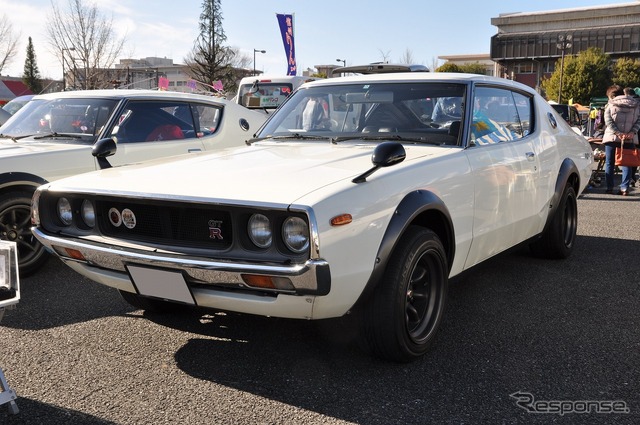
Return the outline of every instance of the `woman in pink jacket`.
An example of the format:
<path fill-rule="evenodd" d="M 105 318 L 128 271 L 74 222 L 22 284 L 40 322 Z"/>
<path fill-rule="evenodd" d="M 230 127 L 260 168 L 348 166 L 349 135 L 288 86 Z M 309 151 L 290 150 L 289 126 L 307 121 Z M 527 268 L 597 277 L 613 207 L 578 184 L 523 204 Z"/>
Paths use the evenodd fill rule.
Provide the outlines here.
<path fill-rule="evenodd" d="M 607 95 L 609 101 L 605 109 L 604 117 L 605 121 L 605 130 L 603 138 L 603 143 L 605 146 L 605 171 L 606 193 L 613 193 L 615 165 L 615 147 L 620 148 L 622 140 L 627 148 L 635 147 L 638 143 L 638 132 L 640 129 L 640 104 L 636 99 L 631 96 L 624 94 L 623 88 L 618 85 L 612 85 L 607 91 Z M 628 195 L 632 176 L 631 167 L 620 167 L 622 170 L 622 180 L 618 194 L 623 195 Z"/>

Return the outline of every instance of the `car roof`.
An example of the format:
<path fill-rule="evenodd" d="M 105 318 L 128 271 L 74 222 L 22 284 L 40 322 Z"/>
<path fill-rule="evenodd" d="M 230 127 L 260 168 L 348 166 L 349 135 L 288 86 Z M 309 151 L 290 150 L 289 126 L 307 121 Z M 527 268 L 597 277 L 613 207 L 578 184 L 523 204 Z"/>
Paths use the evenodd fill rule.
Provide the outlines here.
<path fill-rule="evenodd" d="M 301 87 L 312 87 L 320 85 L 327 85 L 367 83 L 417 83 L 430 82 L 453 83 L 467 84 L 473 82 L 480 82 L 499 85 L 512 88 L 532 94 L 537 94 L 534 89 L 524 84 L 508 79 L 476 74 L 438 72 L 401 72 L 397 73 L 383 73 L 377 74 L 349 76 L 323 79 L 306 83 Z"/>
<path fill-rule="evenodd" d="M 336 68 L 332 70 L 332 75 L 348 73 L 371 74 L 402 72 L 429 72 L 429 70 L 426 66 L 417 64 L 394 64 L 378 62 L 377 63 L 373 63 L 361 65 L 348 66 Z"/>
<path fill-rule="evenodd" d="M 220 97 L 209 96 L 200 94 L 187 93 L 168 91 L 129 89 L 103 89 L 101 90 L 85 90 L 58 92 L 38 95 L 34 96 L 32 100 L 43 99 L 78 98 L 98 98 L 121 99 L 123 98 L 145 100 L 143 99 L 162 99 L 185 100 L 197 100 L 207 102 L 230 103 L 227 100 Z"/>

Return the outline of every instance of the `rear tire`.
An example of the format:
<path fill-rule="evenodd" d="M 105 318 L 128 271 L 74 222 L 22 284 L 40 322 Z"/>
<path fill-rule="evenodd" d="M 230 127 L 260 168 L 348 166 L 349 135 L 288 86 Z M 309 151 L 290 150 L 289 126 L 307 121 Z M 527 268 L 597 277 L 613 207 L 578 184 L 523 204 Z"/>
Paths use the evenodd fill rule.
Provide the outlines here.
<path fill-rule="evenodd" d="M 568 183 L 564 190 L 557 209 L 549 225 L 543 233 L 540 239 L 530 244 L 530 248 L 533 254 L 538 257 L 552 259 L 563 259 L 568 257 L 573 250 L 577 232 L 578 215 L 576 194 L 574 188 Z"/>
<path fill-rule="evenodd" d="M 22 277 L 27 276 L 35 272 L 44 265 L 50 256 L 42 244 L 39 243 L 31 231 L 31 203 L 32 193 L 27 191 L 15 191 L 0 195 L 0 239 L 16 242 L 17 248 L 19 272 Z"/>
<path fill-rule="evenodd" d="M 445 308 L 448 282 L 448 270 L 446 253 L 441 241 L 433 231 L 417 226 L 410 226 L 402 237 L 390 258 L 382 279 L 363 311 L 363 320 L 365 343 L 372 354 L 383 359 L 399 362 L 408 362 L 417 359 L 426 353 L 434 339 L 441 322 Z"/>

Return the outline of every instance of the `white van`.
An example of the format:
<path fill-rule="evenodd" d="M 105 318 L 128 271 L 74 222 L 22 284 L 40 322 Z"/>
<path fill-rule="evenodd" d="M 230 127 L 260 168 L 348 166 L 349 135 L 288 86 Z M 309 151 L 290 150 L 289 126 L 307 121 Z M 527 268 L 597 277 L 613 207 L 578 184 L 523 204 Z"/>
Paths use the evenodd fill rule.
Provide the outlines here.
<path fill-rule="evenodd" d="M 254 109 L 261 110 L 267 113 L 274 110 L 283 103 L 286 98 L 296 89 L 305 82 L 320 79 L 315 77 L 297 76 L 276 76 L 258 75 L 243 78 L 240 82 L 237 95 L 234 99 L 236 103 L 240 104 L 250 109 Z"/>

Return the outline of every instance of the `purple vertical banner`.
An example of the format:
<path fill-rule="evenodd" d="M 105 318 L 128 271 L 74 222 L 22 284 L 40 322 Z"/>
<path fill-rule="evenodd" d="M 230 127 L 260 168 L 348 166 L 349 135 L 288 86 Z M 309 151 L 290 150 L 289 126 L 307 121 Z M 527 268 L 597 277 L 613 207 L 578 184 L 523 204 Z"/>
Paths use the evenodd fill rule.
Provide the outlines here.
<path fill-rule="evenodd" d="M 287 75 L 295 76 L 297 72 L 297 68 L 295 54 L 293 23 L 293 14 L 276 14 L 281 32 L 285 51 L 287 58 L 288 68 Z"/>

